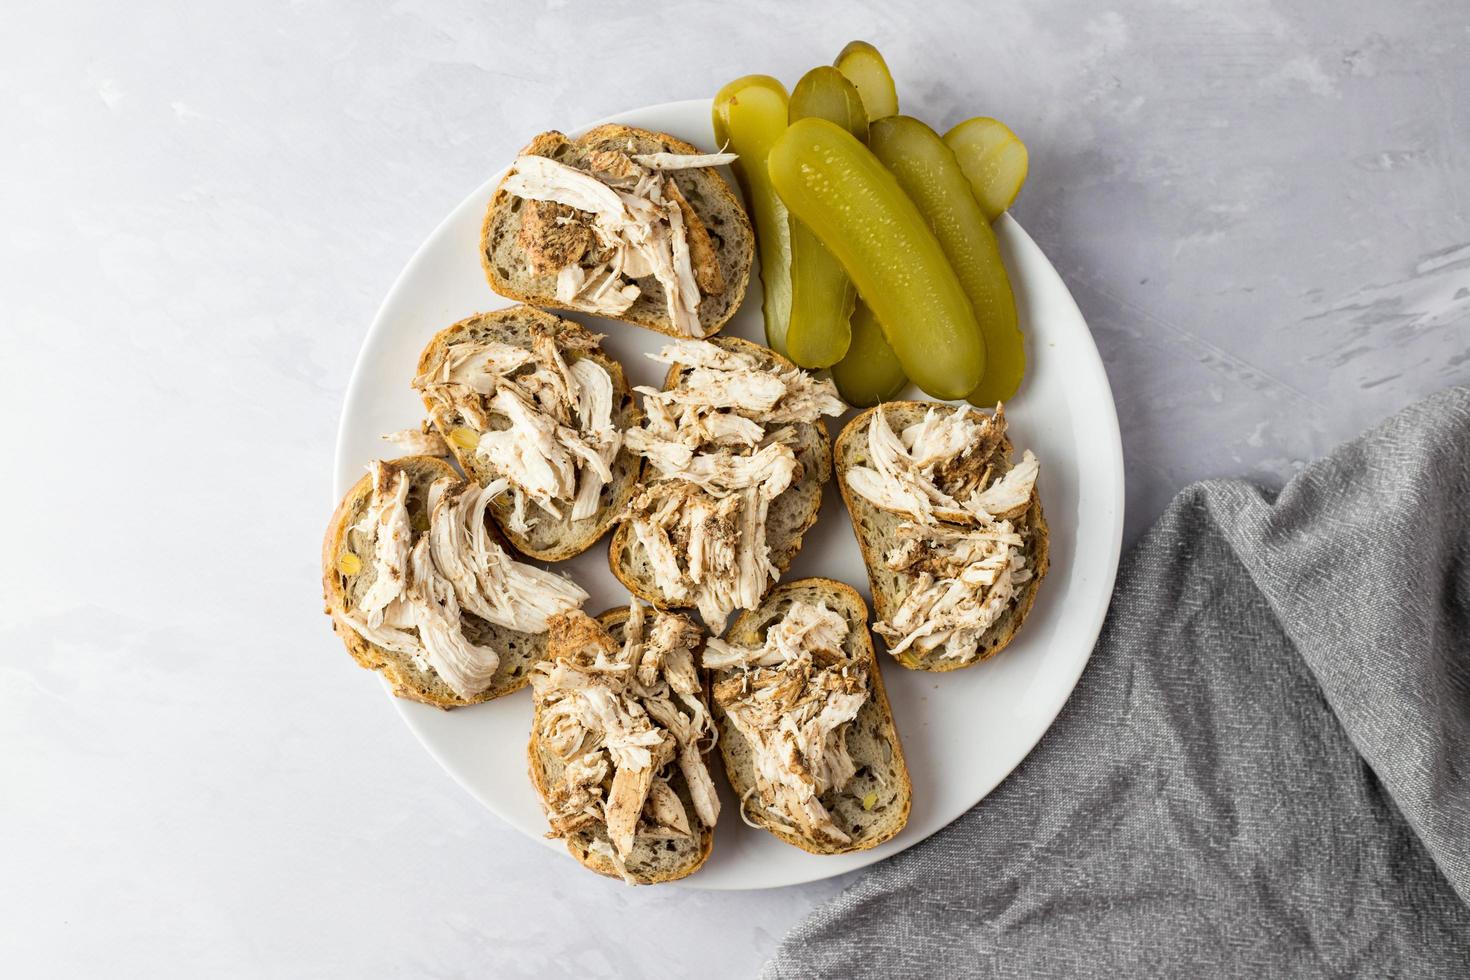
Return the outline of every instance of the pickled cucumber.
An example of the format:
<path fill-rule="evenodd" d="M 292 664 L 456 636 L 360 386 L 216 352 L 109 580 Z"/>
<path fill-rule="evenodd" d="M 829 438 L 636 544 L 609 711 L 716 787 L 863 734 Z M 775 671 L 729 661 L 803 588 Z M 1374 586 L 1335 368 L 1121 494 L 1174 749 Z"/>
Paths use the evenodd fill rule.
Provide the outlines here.
<path fill-rule="evenodd" d="M 851 318 L 851 342 L 845 356 L 831 368 L 831 375 L 842 398 L 852 406 L 867 407 L 895 398 L 908 381 L 898 360 L 885 338 L 877 318 L 866 304 L 859 302 Z"/>
<path fill-rule="evenodd" d="M 740 155 L 732 168 L 742 188 L 755 227 L 763 298 L 763 311 L 767 344 L 779 353 L 786 355 L 786 338 L 791 310 L 791 247 L 789 214 L 771 184 L 766 163 L 768 151 L 788 126 L 788 95 L 780 80 L 764 75 L 749 75 L 723 86 L 714 100 L 712 121 L 717 141 L 729 151 Z"/>
<path fill-rule="evenodd" d="M 788 354 L 795 363 L 806 368 L 823 368 L 836 363 L 847 351 L 851 333 L 849 323 L 857 293 L 840 263 L 801 221 L 791 219 L 792 279 L 792 302 L 787 341 Z M 842 127 L 859 139 L 867 138 L 867 118 L 857 89 L 835 68 L 825 65 L 807 72 L 792 91 L 788 114 L 791 122 L 803 118 L 824 118 Z"/>
<path fill-rule="evenodd" d="M 957 124 L 945 134 L 944 141 L 953 151 L 987 219 L 993 222 L 999 215 L 1009 209 L 1024 184 L 1028 170 L 1029 159 L 1026 147 L 1010 129 L 996 119 L 977 117 Z"/>
<path fill-rule="evenodd" d="M 871 124 L 869 144 L 876 157 L 891 171 L 931 227 L 968 298 L 983 335 L 987 358 L 985 370 L 975 389 L 964 395 L 977 404 L 993 407 L 996 402 L 1009 399 L 1018 388 L 1025 370 L 1024 342 L 1018 326 L 1014 296 L 995 235 L 951 149 L 930 127 L 910 116 L 893 116 Z"/>
<path fill-rule="evenodd" d="M 867 42 L 855 40 L 845 46 L 834 61 L 834 66 L 854 84 L 861 96 L 869 122 L 899 113 L 898 102 L 895 83 L 884 59 L 877 49 Z"/>
<path fill-rule="evenodd" d="M 823 119 L 802 119 L 792 124 L 771 149 L 768 159 L 770 177 L 782 201 L 835 255 L 881 323 L 885 336 L 908 376 L 933 397 L 948 399 L 966 397 L 979 383 L 985 368 L 985 347 L 969 299 L 928 223 L 894 176 L 870 150 L 843 128 Z"/>

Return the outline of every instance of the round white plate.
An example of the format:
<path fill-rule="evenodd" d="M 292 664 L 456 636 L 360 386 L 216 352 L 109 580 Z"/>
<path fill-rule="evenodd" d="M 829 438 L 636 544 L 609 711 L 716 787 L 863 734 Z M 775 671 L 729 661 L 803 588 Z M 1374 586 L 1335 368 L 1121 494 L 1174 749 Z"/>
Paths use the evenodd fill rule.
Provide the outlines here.
<path fill-rule="evenodd" d="M 1007 409 L 1014 444 L 1034 450 L 1042 462 L 1039 486 L 1051 533 L 1051 568 L 1023 631 L 1003 653 L 980 666 L 940 675 L 904 670 L 885 658 L 882 668 L 913 782 L 913 809 L 907 826 L 896 838 L 870 851 L 832 858 L 808 854 L 744 825 L 721 778 L 724 805 L 711 858 L 686 884 L 717 889 L 774 887 L 818 879 L 857 869 L 922 841 L 982 799 L 1025 757 L 1057 715 L 1087 662 L 1107 609 L 1119 555 L 1123 516 L 1123 466 L 1117 417 L 1105 372 L 1086 324 L 1057 272 L 1022 228 L 1007 216 L 996 224 L 1030 351 L 1029 377 Z M 335 491 L 339 498 L 374 458 L 393 455 L 381 434 L 418 424 L 425 410 L 409 383 L 420 351 L 435 332 L 467 315 L 512 305 L 491 291 L 480 267 L 478 243 L 483 213 L 501 174 L 495 174 L 460 204 L 433 232 L 394 284 L 368 333 L 348 388 L 336 454 Z M 404 720 L 436 760 L 493 813 L 539 840 L 546 823 L 527 774 L 526 747 L 532 710 L 528 689 L 494 702 L 447 712 L 403 700 L 394 701 Z M 785 580 L 818 575 L 840 579 L 868 593 L 864 568 L 839 495 L 830 486 L 820 517 Z M 656 332 L 579 314 L 575 317 L 606 335 L 605 348 L 622 362 L 632 384 L 661 385 L 664 369 L 644 357 L 668 340 Z M 692 100 L 635 110 L 606 120 L 670 133 L 703 148 L 713 148 L 709 100 Z M 607 569 L 605 540 L 562 566 L 591 594 L 590 613 L 627 603 L 628 596 Z M 762 341 L 759 278 L 754 272 L 744 306 L 723 332 Z"/>

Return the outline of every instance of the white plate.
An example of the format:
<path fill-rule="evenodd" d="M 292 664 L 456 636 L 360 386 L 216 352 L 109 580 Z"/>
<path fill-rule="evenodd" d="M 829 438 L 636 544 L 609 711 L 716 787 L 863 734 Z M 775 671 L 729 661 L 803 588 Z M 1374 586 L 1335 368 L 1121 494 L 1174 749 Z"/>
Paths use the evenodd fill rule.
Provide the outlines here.
<path fill-rule="evenodd" d="M 896 838 L 871 851 L 823 858 L 802 852 L 742 823 L 721 779 L 724 807 L 711 859 L 687 883 L 697 887 L 733 889 L 783 886 L 849 872 L 914 845 L 949 823 L 989 793 L 1027 754 L 1053 721 L 1087 662 L 1107 609 L 1121 543 L 1124 491 L 1120 433 L 1108 381 L 1086 324 L 1057 272 L 1021 227 L 1007 216 L 996 225 L 1031 352 L 1028 379 L 1007 410 L 1014 443 L 1034 450 L 1042 462 L 1039 486 L 1051 533 L 1051 569 L 1022 633 L 1002 654 L 979 666 L 939 676 L 901 669 L 889 660 L 882 667 L 913 782 L 913 809 L 908 825 Z M 420 350 L 436 331 L 470 314 L 512 305 L 489 290 L 477 256 L 481 221 L 499 173 L 462 201 L 419 249 L 388 294 L 367 336 L 349 385 L 337 446 L 335 490 L 339 498 L 373 458 L 388 455 L 380 434 L 418 424 L 424 409 L 409 385 Z M 493 813 L 539 840 L 547 827 L 527 774 L 525 752 L 531 715 L 530 694 L 524 691 L 499 701 L 449 712 L 395 699 L 404 721 L 438 762 Z M 820 518 L 785 579 L 825 575 L 867 590 L 864 568 L 839 496 L 830 486 Z M 701 147 L 713 147 L 709 100 L 693 100 L 635 110 L 606 120 L 672 133 Z M 625 365 L 631 383 L 658 385 L 665 371 L 643 356 L 667 341 L 663 334 L 577 315 L 607 335 L 604 346 Z M 626 604 L 628 596 L 607 569 L 605 541 L 561 566 L 590 592 L 589 612 Z M 762 340 L 759 280 L 754 273 L 744 305 L 724 333 Z"/>

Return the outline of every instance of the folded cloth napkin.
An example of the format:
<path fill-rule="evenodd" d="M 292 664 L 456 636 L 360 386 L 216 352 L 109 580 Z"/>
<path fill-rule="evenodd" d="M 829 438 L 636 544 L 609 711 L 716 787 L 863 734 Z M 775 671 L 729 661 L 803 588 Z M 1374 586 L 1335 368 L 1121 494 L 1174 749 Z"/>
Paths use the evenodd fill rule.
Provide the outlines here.
<path fill-rule="evenodd" d="M 1276 495 L 1239 481 L 1212 481 L 1187 488 L 1126 558 L 1092 662 L 1051 730 L 997 791 L 943 832 L 875 868 L 790 933 L 765 971 L 768 977 L 1387 976 L 1470 978 L 1470 678 L 1470 389 L 1453 389 L 1422 402 L 1305 470 Z"/>

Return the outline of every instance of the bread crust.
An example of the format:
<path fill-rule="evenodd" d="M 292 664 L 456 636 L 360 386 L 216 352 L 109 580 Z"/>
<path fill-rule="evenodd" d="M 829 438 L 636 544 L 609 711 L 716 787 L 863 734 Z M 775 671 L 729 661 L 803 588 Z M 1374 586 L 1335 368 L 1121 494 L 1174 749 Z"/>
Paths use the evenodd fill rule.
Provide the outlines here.
<path fill-rule="evenodd" d="M 640 884 L 654 884 L 681 879 L 694 873 L 708 860 L 713 848 L 714 829 L 694 820 L 700 829 L 698 849 L 685 864 L 665 870 L 646 871 L 629 868 L 629 873 Z M 543 805 L 550 792 L 546 754 L 540 745 L 541 707 L 536 704 L 527 752 L 529 777 Z M 586 868 L 606 877 L 622 880 L 622 876 L 609 859 L 590 850 L 589 846 L 596 836 L 583 830 L 564 839 L 568 853 Z M 629 607 L 622 606 L 607 610 L 595 617 L 598 624 L 617 640 L 616 632 L 629 617 Z M 710 700 L 706 678 L 705 699 L 707 708 Z M 708 766 L 711 752 L 702 753 Z"/>
<path fill-rule="evenodd" d="M 803 465 L 802 477 L 771 502 L 772 510 L 779 501 L 793 495 L 792 499 L 804 499 L 803 511 L 795 527 L 780 541 L 770 541 L 772 563 L 781 575 L 787 571 L 802 547 L 805 535 L 817 521 L 822 501 L 822 487 L 830 480 L 832 472 L 832 444 L 824 420 L 819 417 L 811 424 L 817 438 L 812 447 L 797 454 Z M 668 602 L 654 583 L 639 577 L 632 565 L 632 557 L 638 545 L 630 524 L 625 520 L 618 525 L 611 539 L 609 549 L 609 565 L 613 574 L 634 596 L 661 609 L 677 609 L 692 608 Z M 792 362 L 766 347 L 738 337 L 718 337 L 709 341 L 727 350 L 753 353 L 769 359 L 780 369 L 797 369 Z M 673 364 L 666 375 L 663 391 L 673 387 L 684 368 Z M 647 474 L 651 470 L 645 460 L 642 473 Z"/>
<path fill-rule="evenodd" d="M 721 236 L 720 252 L 731 259 L 724 271 L 725 290 L 711 298 L 719 300 L 723 312 L 706 323 L 706 297 L 701 298 L 700 319 L 705 339 L 719 332 L 740 307 L 747 289 L 755 252 L 753 230 L 741 200 L 715 168 L 701 168 L 673 173 L 677 186 L 696 179 L 718 200 L 719 210 L 735 222 L 736 227 Z M 489 285 L 498 295 L 530 305 L 586 313 L 578 308 L 557 300 L 554 287 L 555 274 L 548 276 L 551 288 L 528 290 L 517 288 L 508 275 L 502 275 L 494 260 L 497 231 L 512 235 L 520 226 L 507 212 L 514 196 L 505 190 L 503 178 L 492 196 L 482 224 L 479 253 Z M 669 134 L 617 124 L 607 124 L 595 128 L 570 143 L 579 149 L 614 140 L 630 138 L 659 144 L 660 151 L 681 154 L 698 154 L 700 149 Z M 620 316 L 596 314 L 674 336 L 685 337 L 670 321 L 665 310 L 659 315 L 643 315 L 636 304 Z M 517 155 L 549 155 L 566 137 L 552 130 L 538 135 Z M 690 204 L 707 227 L 711 224 L 712 209 L 695 195 Z M 681 185 L 681 191 L 687 199 L 691 196 Z"/>
<path fill-rule="evenodd" d="M 579 555 L 598 542 L 615 523 L 632 497 L 641 469 L 641 460 L 622 448 L 613 462 L 614 480 L 604 492 L 611 491 L 611 497 L 601 504 L 595 518 L 575 523 L 557 521 L 537 511 L 538 526 L 564 525 L 567 532 L 550 546 L 537 546 L 531 534 L 520 533 L 507 526 L 512 503 L 508 494 L 494 500 L 489 509 L 500 532 L 523 554 L 542 561 L 557 562 Z M 456 342 L 483 333 L 519 347 L 527 347 L 508 336 L 520 321 L 534 321 L 561 335 L 591 336 L 581 324 L 545 311 L 522 305 L 470 316 L 439 331 L 424 348 L 417 363 L 415 376 L 422 374 L 437 353 Z M 601 365 L 612 378 L 614 391 L 614 423 L 621 432 L 638 424 L 642 414 L 635 407 L 622 365 L 602 350 L 585 355 Z M 473 450 L 460 447 L 450 437 L 456 421 L 443 405 L 424 394 L 422 400 L 433 423 L 464 473 L 485 482 L 484 467 Z"/>
<path fill-rule="evenodd" d="M 927 412 L 931 408 L 955 410 L 956 406 L 924 401 L 896 401 L 883 403 L 860 413 L 844 427 L 833 447 L 839 486 L 869 579 L 877 620 L 889 620 L 902 603 L 903 595 L 886 588 L 876 572 L 882 565 L 885 547 L 881 537 L 864 532 L 864 519 L 881 511 L 849 489 L 846 474 L 855 465 L 854 456 L 866 454 L 861 442 L 874 412 L 883 410 L 900 414 Z M 973 660 L 967 662 L 935 661 L 908 655 L 909 650 L 893 658 L 905 668 L 933 672 L 946 672 L 972 666 L 994 657 L 1011 642 L 1032 608 L 1041 582 L 1049 571 L 1049 530 L 1043 513 L 1038 490 L 1033 488 L 1029 506 L 1022 520 L 1027 526 L 1027 558 L 1034 577 L 1022 587 L 1017 601 L 990 640 Z M 999 473 L 1010 468 L 1012 447 L 1008 438 L 1002 440 L 995 453 Z M 906 573 L 893 573 L 902 579 L 912 578 Z"/>
<path fill-rule="evenodd" d="M 337 568 L 339 556 L 349 549 L 346 542 L 352 526 L 360 519 L 372 496 L 372 476 L 368 473 L 353 485 L 333 512 L 324 537 L 322 556 L 322 579 L 326 613 L 331 619 L 333 629 L 355 661 L 363 668 L 378 672 L 387 680 L 394 696 L 447 709 L 482 703 L 511 693 L 526 685 L 528 663 L 502 652 L 502 663 L 490 688 L 467 700 L 450 691 L 431 668 L 419 669 L 410 659 L 372 644 L 341 620 L 349 609 L 347 579 Z M 414 483 L 425 486 L 441 478 L 460 480 L 459 474 L 443 459 L 426 456 L 412 456 L 386 461 L 384 465 L 408 471 Z M 544 649 L 546 638 L 483 624 L 498 635 L 519 637 L 526 647 L 537 651 L 530 661 L 534 661 Z M 504 547 L 506 543 L 495 533 L 496 541 Z"/>
<path fill-rule="evenodd" d="M 755 628 L 771 618 L 771 608 L 793 593 L 814 592 L 831 601 L 830 606 L 841 610 L 847 617 L 869 667 L 871 703 L 881 714 L 892 749 L 892 764 L 899 782 L 898 809 L 885 813 L 884 827 L 879 833 L 843 844 L 814 840 L 783 830 L 763 808 L 749 808 L 746 812 L 751 820 L 781 840 L 810 853 L 824 855 L 855 853 L 870 849 L 893 838 L 906 826 L 912 807 L 912 783 L 868 624 L 868 608 L 860 593 L 849 585 L 830 578 L 813 577 L 781 583 L 769 592 L 758 609 L 741 612 L 727 634 L 727 642 L 753 644 L 760 641 Z M 736 732 L 727 715 L 711 696 L 711 706 L 720 729 L 720 746 L 727 777 L 737 798 L 743 797 L 754 781 L 742 772 L 734 753 Z M 711 671 L 710 684 L 732 671 Z"/>

